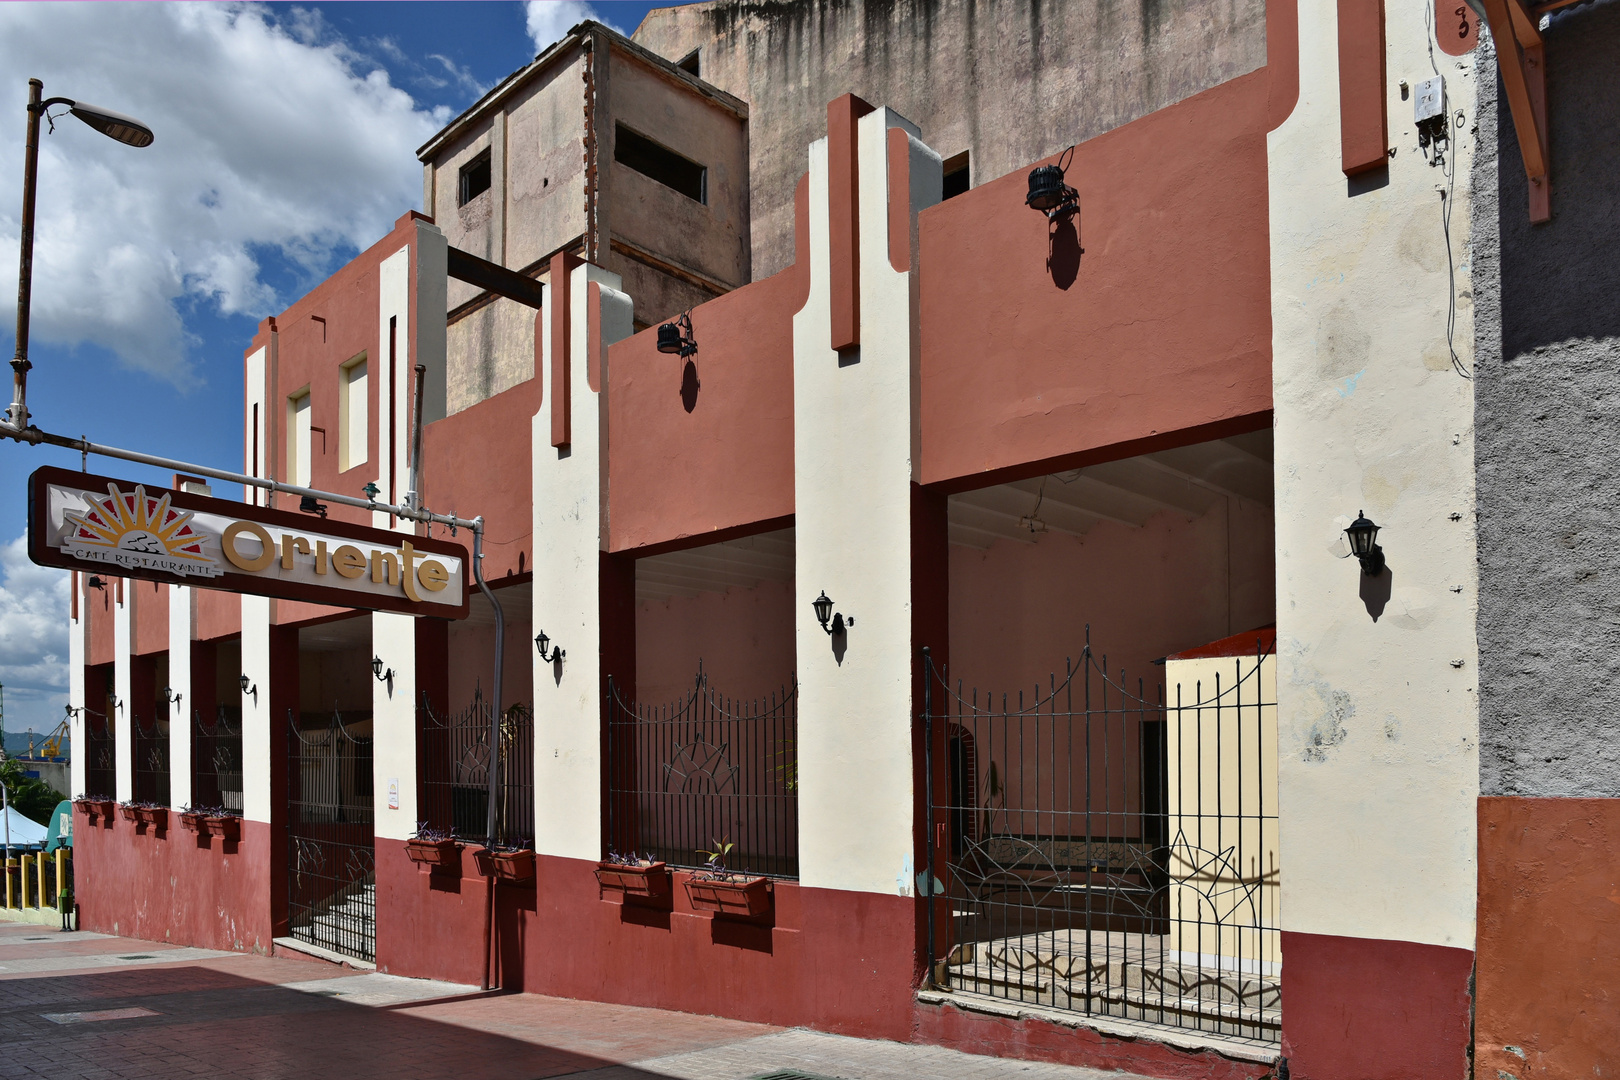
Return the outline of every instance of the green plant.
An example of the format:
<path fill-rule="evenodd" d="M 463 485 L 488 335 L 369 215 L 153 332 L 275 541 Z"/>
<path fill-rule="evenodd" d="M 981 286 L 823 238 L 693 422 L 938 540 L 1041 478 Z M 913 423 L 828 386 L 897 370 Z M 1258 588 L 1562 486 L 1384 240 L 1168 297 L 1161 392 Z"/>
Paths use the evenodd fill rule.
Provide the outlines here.
<path fill-rule="evenodd" d="M 5 786 L 8 800 L 23 816 L 40 823 L 48 822 L 55 807 L 66 797 L 37 778 L 27 777 L 21 761 L 9 758 L 0 763 L 0 782 Z"/>
<path fill-rule="evenodd" d="M 735 845 L 726 838 L 710 841 L 715 845 L 713 850 L 697 849 L 698 853 L 707 857 L 707 862 L 700 874 L 711 880 L 726 881 L 735 880 L 739 876 L 726 869 L 725 860 Z"/>

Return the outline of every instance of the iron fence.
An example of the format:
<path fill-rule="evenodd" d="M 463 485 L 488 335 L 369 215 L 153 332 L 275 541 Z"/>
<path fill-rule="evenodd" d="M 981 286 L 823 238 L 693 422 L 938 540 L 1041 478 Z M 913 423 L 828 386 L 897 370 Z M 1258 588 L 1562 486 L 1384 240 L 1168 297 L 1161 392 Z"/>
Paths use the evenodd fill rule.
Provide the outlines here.
<path fill-rule="evenodd" d="M 751 701 L 735 701 L 711 689 L 700 663 L 692 692 L 673 702 L 652 706 L 622 700 L 611 677 L 608 690 L 608 845 L 619 853 L 640 852 L 682 868 L 701 866 L 716 843 L 732 843 L 725 865 L 734 871 L 791 879 L 798 877 L 797 759 L 796 755 L 797 679 L 767 697 Z"/>
<path fill-rule="evenodd" d="M 482 841 L 488 838 L 490 705 L 479 692 L 466 709 L 440 716 L 433 711 L 425 695 L 419 710 L 420 717 L 421 821 L 457 837 Z M 533 713 L 531 705 L 515 704 L 504 710 L 499 727 L 497 791 L 494 842 L 502 847 L 526 847 L 533 843 L 535 811 Z"/>
<path fill-rule="evenodd" d="M 83 713 L 85 735 L 86 769 L 85 794 L 114 797 L 116 793 L 116 773 L 115 728 L 107 715 L 85 707 Z"/>
<path fill-rule="evenodd" d="M 1202 661 L 1196 671 L 1178 663 L 1172 697 L 1138 679 L 1132 690 L 1089 645 L 1078 660 L 1027 693 L 991 694 L 952 685 L 925 650 L 924 723 L 936 900 L 928 910 L 929 971 L 941 987 L 1081 1012 L 1133 1019 L 1270 1045 L 1281 1033 L 1274 665 L 1268 645 L 1247 656 Z"/>
<path fill-rule="evenodd" d="M 133 781 L 133 797 L 135 802 L 147 802 L 168 807 L 170 799 L 170 790 L 168 720 L 154 715 L 148 722 L 135 712 L 131 718 Z"/>
<path fill-rule="evenodd" d="M 288 710 L 289 751 L 288 888 L 290 933 L 294 938 L 369 962 L 375 960 L 375 897 L 372 759 L 372 739 L 354 730 L 366 717 L 310 714 L 301 719 Z"/>
<path fill-rule="evenodd" d="M 243 809 L 243 783 L 241 717 L 241 708 L 220 705 L 217 709 L 212 723 L 205 722 L 199 711 L 194 710 L 192 748 L 192 781 L 193 805 L 204 807 L 219 807 L 239 815 Z"/>

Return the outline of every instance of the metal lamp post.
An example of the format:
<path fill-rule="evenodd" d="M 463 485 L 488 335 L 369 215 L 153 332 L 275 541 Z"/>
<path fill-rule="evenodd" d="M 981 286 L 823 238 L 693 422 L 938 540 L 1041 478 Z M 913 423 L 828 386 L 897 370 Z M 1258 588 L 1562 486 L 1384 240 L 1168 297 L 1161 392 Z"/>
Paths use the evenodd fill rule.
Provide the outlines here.
<path fill-rule="evenodd" d="M 40 118 L 53 106 L 62 105 L 87 125 L 115 140 L 137 148 L 148 146 L 155 140 L 149 127 L 132 117 L 70 98 L 58 97 L 42 100 L 43 82 L 38 79 L 30 79 L 25 156 L 25 168 L 19 251 L 18 313 L 16 323 L 16 347 L 12 366 L 14 373 L 14 398 L 9 410 L 9 423 L 19 431 L 27 427 L 26 376 L 31 367 L 28 350 L 33 245 Z"/>

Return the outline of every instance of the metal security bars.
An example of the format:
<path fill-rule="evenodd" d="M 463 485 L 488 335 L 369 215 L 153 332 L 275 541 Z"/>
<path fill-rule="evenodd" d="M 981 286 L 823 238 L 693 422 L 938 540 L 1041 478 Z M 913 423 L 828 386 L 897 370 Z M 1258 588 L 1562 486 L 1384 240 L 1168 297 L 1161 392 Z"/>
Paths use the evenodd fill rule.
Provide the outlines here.
<path fill-rule="evenodd" d="M 431 826 L 461 838 L 483 841 L 487 836 L 490 705 L 479 692 L 466 709 L 439 717 L 424 696 L 420 709 L 421 819 Z M 534 794 L 533 707 L 517 703 L 505 709 L 500 723 L 495 841 L 499 847 L 528 847 L 534 839 Z"/>
<path fill-rule="evenodd" d="M 929 906 L 929 971 L 940 988 L 1186 1029 L 1269 1045 L 1280 1035 L 1280 965 L 1274 660 L 1269 639 L 1251 655 L 1168 662 L 1171 695 L 1137 680 L 1133 688 L 1086 644 L 1079 660 L 1031 691 L 997 695 L 955 686 L 927 655 L 924 712 L 934 873 L 941 898 Z"/>
<path fill-rule="evenodd" d="M 299 940 L 367 961 L 375 960 L 375 900 L 372 757 L 369 716 L 307 714 L 302 720 L 288 710 L 289 755 L 288 888 L 290 933 Z"/>
<path fill-rule="evenodd" d="M 607 764 L 609 792 L 607 842 L 614 851 L 645 853 L 677 867 L 700 867 L 717 842 L 733 844 L 725 864 L 732 871 L 791 879 L 798 876 L 797 757 L 797 680 L 765 698 L 746 702 L 731 700 L 711 688 L 700 664 L 692 692 L 673 702 L 652 706 L 624 701 L 610 677 Z"/>
<path fill-rule="evenodd" d="M 239 815 L 243 809 L 243 786 L 241 712 L 239 707 L 218 706 L 212 723 L 205 722 L 199 712 L 194 710 L 192 748 L 192 781 L 193 805 L 200 807 L 219 807 Z"/>
<path fill-rule="evenodd" d="M 107 715 L 85 707 L 82 711 L 84 720 L 86 764 L 85 794 L 114 797 L 116 789 L 115 729 Z"/>
<path fill-rule="evenodd" d="M 133 764 L 133 782 L 134 801 L 168 806 L 170 798 L 168 720 L 161 718 L 144 719 L 138 712 L 131 717 Z"/>

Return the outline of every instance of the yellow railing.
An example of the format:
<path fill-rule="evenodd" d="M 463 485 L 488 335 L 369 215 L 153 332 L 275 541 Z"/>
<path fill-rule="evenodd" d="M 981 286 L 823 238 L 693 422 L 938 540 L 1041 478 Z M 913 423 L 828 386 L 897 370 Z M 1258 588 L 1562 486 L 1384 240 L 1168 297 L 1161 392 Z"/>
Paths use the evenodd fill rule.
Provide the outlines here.
<path fill-rule="evenodd" d="M 69 855 L 67 849 L 59 848 L 53 853 L 26 853 L 7 861 L 4 876 L 4 906 L 6 910 L 39 909 L 54 908 L 67 885 Z M 54 873 L 48 873 L 48 868 L 54 868 Z"/>

